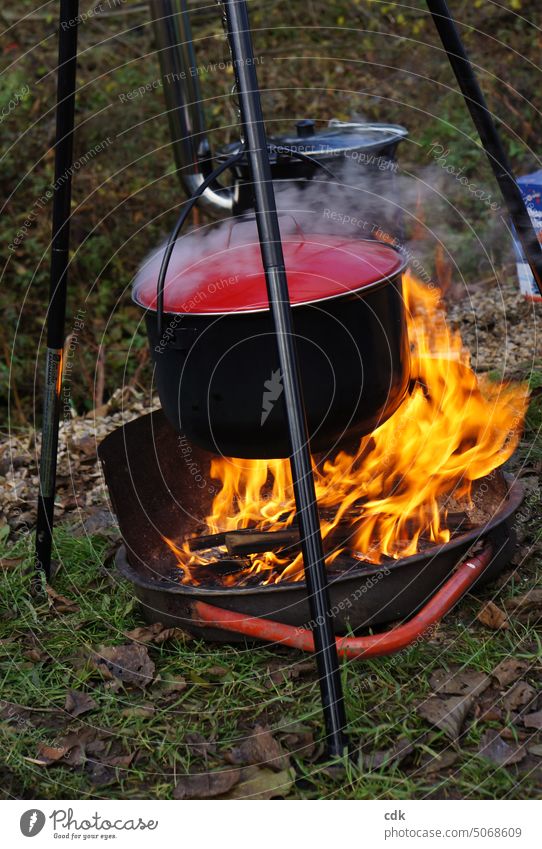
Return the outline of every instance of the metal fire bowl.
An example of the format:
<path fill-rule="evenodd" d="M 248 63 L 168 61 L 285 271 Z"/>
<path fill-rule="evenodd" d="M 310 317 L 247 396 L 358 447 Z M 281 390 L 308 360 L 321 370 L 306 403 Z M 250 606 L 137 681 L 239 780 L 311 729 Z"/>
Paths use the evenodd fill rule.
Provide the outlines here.
<path fill-rule="evenodd" d="M 162 535 L 175 539 L 199 531 L 213 496 L 209 489 L 214 482 L 207 476 L 212 455 L 194 446 L 175 432 L 159 411 L 135 420 L 105 437 L 98 450 L 113 505 L 124 541 L 116 556 L 116 565 L 121 575 L 132 583 L 146 620 L 180 627 L 207 640 L 234 642 L 243 642 L 246 638 L 212 628 L 199 628 L 191 618 L 194 602 L 202 601 L 245 615 L 258 616 L 297 627 L 308 626 L 311 618 L 305 582 L 242 588 L 213 588 L 182 585 L 176 579 L 175 557 L 165 548 Z M 491 581 L 508 563 L 514 547 L 513 518 L 523 499 L 523 487 L 517 483 L 509 483 L 499 471 L 487 478 L 492 517 L 475 529 L 457 536 L 448 544 L 434 547 L 420 554 L 379 566 L 360 566 L 353 560 L 351 569 L 330 577 L 330 593 L 336 633 L 342 635 L 410 618 L 429 600 L 476 544 L 482 541 L 492 542 L 494 557 L 479 583 Z"/>

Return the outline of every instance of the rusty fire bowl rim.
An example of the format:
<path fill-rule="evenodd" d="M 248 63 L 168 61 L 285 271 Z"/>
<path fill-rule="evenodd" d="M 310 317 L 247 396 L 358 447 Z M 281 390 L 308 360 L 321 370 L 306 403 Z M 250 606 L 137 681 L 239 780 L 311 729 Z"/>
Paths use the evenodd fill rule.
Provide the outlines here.
<path fill-rule="evenodd" d="M 335 585 L 354 578 L 369 578 L 385 568 L 388 572 L 394 572 L 408 565 L 427 563 L 442 552 L 469 547 L 483 540 L 486 535 L 504 522 L 517 511 L 523 500 L 525 493 L 525 487 L 520 481 L 508 474 L 502 474 L 508 486 L 508 491 L 500 509 L 485 523 L 463 534 L 458 534 L 449 542 L 429 548 L 422 552 L 391 562 L 361 567 L 355 566 L 329 578 L 329 585 Z M 234 597 L 256 595 L 263 593 L 291 592 L 293 588 L 306 589 L 306 582 L 302 580 L 295 582 L 286 581 L 276 584 L 245 587 L 208 587 L 204 585 L 192 586 L 162 577 L 151 579 L 143 577 L 128 561 L 127 546 L 123 543 L 119 548 L 115 557 L 115 565 L 122 576 L 143 589 L 158 590 L 175 595 L 214 598 L 223 597 L 228 594 Z"/>

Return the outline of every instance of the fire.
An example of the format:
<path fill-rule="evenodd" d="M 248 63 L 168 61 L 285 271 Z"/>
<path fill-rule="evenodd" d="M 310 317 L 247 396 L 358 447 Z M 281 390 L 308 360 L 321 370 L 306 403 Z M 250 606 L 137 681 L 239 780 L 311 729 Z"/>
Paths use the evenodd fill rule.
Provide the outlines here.
<path fill-rule="evenodd" d="M 313 463 L 322 530 L 328 566 L 347 548 L 349 555 L 377 564 L 385 557 L 397 559 L 417 553 L 421 542 L 439 544 L 450 540 L 447 518 L 450 505 L 470 505 L 472 483 L 502 465 L 516 449 L 526 409 L 528 389 L 522 384 L 498 383 L 472 372 L 468 350 L 464 349 L 460 335 L 449 328 L 438 288 L 425 285 L 408 272 L 402 278 L 411 348 L 413 388 L 397 412 L 374 432 L 361 440 L 355 453 L 342 452 L 321 464 Z M 218 457 L 212 461 L 210 475 L 222 484 L 206 520 L 208 534 L 249 528 L 274 531 L 293 526 L 295 519 L 295 506 L 288 460 L 245 460 Z M 260 578 L 262 584 L 303 579 L 302 553 L 286 556 L 269 552 L 245 557 L 240 571 L 222 582 L 239 585 Z M 183 571 L 183 583 L 199 583 L 198 570 L 216 560 L 216 551 L 193 553 L 167 539 Z"/>

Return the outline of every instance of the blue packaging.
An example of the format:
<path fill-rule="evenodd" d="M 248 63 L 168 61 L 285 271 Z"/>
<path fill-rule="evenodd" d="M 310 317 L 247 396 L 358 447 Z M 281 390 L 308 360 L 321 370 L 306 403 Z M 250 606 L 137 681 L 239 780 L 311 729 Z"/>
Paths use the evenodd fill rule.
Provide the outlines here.
<path fill-rule="evenodd" d="M 520 188 L 539 240 L 542 244 L 542 169 L 531 174 L 525 175 L 516 180 Z M 525 258 L 515 230 L 513 230 L 514 235 L 513 240 L 517 271 L 521 293 L 529 300 L 542 301 L 542 297 L 539 292 L 529 266 Z"/>

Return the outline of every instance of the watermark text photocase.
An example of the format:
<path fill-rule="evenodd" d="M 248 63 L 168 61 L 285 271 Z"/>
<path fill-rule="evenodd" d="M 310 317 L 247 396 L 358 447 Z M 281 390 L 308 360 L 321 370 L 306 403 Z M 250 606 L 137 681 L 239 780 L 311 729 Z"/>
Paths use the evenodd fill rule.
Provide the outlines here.
<path fill-rule="evenodd" d="M 0 110 L 0 124 L 27 98 L 30 92 L 30 89 L 28 85 L 23 85 L 19 90 L 14 93 L 4 107 Z"/>
<path fill-rule="evenodd" d="M 450 153 L 450 149 L 435 141 L 430 146 L 427 156 L 432 156 L 434 160 L 445 172 L 454 177 L 457 182 L 468 190 L 476 199 L 481 201 L 489 207 L 493 211 L 497 211 L 501 208 L 497 202 L 493 200 L 493 195 L 489 192 L 470 180 L 464 173 L 464 166 L 458 168 L 448 162 L 448 158 Z"/>
<path fill-rule="evenodd" d="M 85 841 L 91 838 L 112 839 L 116 836 L 115 832 L 146 831 L 155 831 L 159 824 L 157 819 L 129 818 L 118 817 L 114 819 L 105 818 L 96 812 L 88 817 L 77 819 L 73 808 L 63 809 L 56 809 L 47 817 L 41 809 L 34 808 L 24 812 L 20 819 L 20 830 L 25 837 L 33 837 L 40 833 L 49 819 L 49 827 L 52 827 L 54 838 L 81 838 Z"/>

